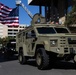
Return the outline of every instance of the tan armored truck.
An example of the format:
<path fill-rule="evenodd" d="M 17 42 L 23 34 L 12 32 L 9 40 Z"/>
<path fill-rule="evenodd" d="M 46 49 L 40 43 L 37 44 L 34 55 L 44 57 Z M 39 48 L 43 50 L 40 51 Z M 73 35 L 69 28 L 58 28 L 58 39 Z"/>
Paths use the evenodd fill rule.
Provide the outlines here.
<path fill-rule="evenodd" d="M 48 24 L 51 22 L 47 22 L 47 16 L 45 20 L 45 18 L 41 16 L 41 8 L 40 10 L 40 14 L 35 14 L 37 15 L 32 16 L 28 9 L 25 7 L 23 3 L 21 3 L 21 0 L 16 0 L 16 5 L 18 6 L 22 6 L 29 16 L 31 17 L 32 21 L 30 26 L 25 28 L 25 29 L 19 32 L 16 37 L 16 49 L 18 52 L 18 56 L 20 64 L 24 64 L 28 62 L 26 61 L 31 58 L 35 58 L 36 60 L 37 67 L 40 69 L 46 69 L 48 66 L 50 62 L 50 64 L 51 66 L 53 62 L 54 63 L 57 59 L 61 59 L 66 61 L 73 60 L 75 64 L 76 62 L 76 34 L 71 33 L 69 29 L 66 27 L 60 25 L 56 25 Z"/>
<path fill-rule="evenodd" d="M 18 56 L 20 64 L 25 64 L 29 58 L 35 58 L 36 60 L 37 67 L 40 69 L 44 69 L 50 64 L 48 63 L 52 63 L 55 62 L 57 58 L 59 58 L 65 60 L 65 61 L 74 60 L 74 63 L 76 63 L 76 34 L 71 33 L 69 29 L 67 27 L 59 25 L 53 25 L 45 23 L 46 24 L 41 23 L 37 24 L 39 23 L 35 24 L 37 23 L 33 23 L 34 21 L 32 23 L 32 25 L 28 27 L 27 27 L 23 30 L 18 33 L 16 37 L 16 50 L 18 51 L 18 55 L 20 56 Z M 38 15 L 37 15 L 35 16 L 36 19 L 36 16 L 38 17 Z M 40 22 L 44 22 L 42 21 L 44 20 L 40 21 Z M 33 19 L 33 20 L 37 20 L 35 19 Z"/>

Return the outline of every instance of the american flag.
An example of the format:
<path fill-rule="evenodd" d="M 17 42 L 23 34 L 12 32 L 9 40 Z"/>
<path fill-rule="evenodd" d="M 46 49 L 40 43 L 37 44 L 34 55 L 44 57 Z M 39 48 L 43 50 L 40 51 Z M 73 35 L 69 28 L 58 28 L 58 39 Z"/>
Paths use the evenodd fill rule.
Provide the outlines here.
<path fill-rule="evenodd" d="M 11 9 L 13 8 L 8 8 L 10 7 L 3 5 L 5 4 L 0 3 L 0 23 L 10 26 L 18 26 L 19 24 L 19 8 L 18 7 Z"/>

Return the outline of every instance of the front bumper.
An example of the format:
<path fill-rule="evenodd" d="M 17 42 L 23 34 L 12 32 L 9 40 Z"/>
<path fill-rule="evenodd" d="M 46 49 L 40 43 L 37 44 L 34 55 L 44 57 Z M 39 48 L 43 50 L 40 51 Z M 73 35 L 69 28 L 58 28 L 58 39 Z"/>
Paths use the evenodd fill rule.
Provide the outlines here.
<path fill-rule="evenodd" d="M 54 47 L 52 48 L 51 46 L 50 50 L 51 52 L 59 54 L 64 54 L 62 55 L 69 54 L 76 54 L 76 47 Z"/>

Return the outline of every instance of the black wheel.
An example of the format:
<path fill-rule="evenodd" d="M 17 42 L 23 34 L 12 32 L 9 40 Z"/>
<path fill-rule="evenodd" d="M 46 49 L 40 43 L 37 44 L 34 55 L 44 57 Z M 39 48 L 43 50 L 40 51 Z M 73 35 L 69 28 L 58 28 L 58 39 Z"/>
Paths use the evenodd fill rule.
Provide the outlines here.
<path fill-rule="evenodd" d="M 23 52 L 19 53 L 18 59 L 20 64 L 23 64 L 21 65 L 26 64 L 27 60 L 25 56 L 23 56 Z"/>
<path fill-rule="evenodd" d="M 74 62 L 74 67 L 76 70 L 76 55 L 75 55 L 73 60 Z"/>
<path fill-rule="evenodd" d="M 37 50 L 36 55 L 36 62 L 38 69 L 43 70 L 41 69 L 46 69 L 48 67 L 49 63 L 49 56 L 48 56 L 43 48 L 41 48 Z"/>
<path fill-rule="evenodd" d="M 76 55 L 75 55 L 73 60 L 75 65 L 76 65 Z"/>

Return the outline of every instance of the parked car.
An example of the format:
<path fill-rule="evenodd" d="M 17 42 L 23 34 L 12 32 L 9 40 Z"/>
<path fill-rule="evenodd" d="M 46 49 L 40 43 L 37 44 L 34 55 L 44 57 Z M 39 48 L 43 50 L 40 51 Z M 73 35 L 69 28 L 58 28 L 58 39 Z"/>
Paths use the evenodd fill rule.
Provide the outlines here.
<path fill-rule="evenodd" d="M 17 54 L 16 47 L 16 40 L 14 39 L 10 40 L 9 41 L 6 45 L 1 48 L 1 51 L 4 56 L 4 57 L 9 58 L 15 54 Z"/>

